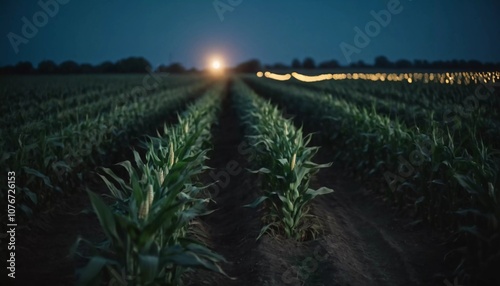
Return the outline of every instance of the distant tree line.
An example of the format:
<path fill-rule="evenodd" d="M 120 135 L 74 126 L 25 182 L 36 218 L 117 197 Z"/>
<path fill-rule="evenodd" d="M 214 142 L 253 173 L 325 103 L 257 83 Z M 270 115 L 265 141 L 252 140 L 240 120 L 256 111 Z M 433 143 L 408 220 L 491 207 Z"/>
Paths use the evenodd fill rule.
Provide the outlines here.
<path fill-rule="evenodd" d="M 157 72 L 176 73 L 183 73 L 188 72 L 192 73 L 199 72 L 195 68 L 187 69 L 180 63 L 176 63 L 178 62 L 167 65 L 169 66 L 161 64 L 155 71 Z"/>
<path fill-rule="evenodd" d="M 403 59 L 392 62 L 386 56 L 377 56 L 373 64 L 368 64 L 363 61 L 357 61 L 343 67 L 337 60 L 324 61 L 317 64 L 310 56 L 301 61 L 298 58 L 293 60 L 289 67 L 282 63 L 277 63 L 273 65 L 265 65 L 264 69 L 285 69 L 289 68 L 296 69 L 325 69 L 348 68 L 365 68 L 388 69 L 405 69 L 440 70 L 464 70 L 477 71 L 475 70 L 485 71 L 500 70 L 500 63 L 485 63 L 475 60 L 471 60 L 467 61 L 463 60 L 438 61 L 416 60 L 412 61 Z"/>
<path fill-rule="evenodd" d="M 307 57 L 303 60 L 295 59 L 288 65 L 281 63 L 263 65 L 258 59 L 252 59 L 239 64 L 236 67 L 229 69 L 235 72 L 254 72 L 262 70 L 308 69 L 312 70 L 317 69 L 366 68 L 382 69 L 447 70 L 487 71 L 500 70 L 500 63 L 485 63 L 475 60 L 466 61 L 462 60 L 438 61 L 416 60 L 412 61 L 403 59 L 392 62 L 386 56 L 379 56 L 375 58 L 374 64 L 368 64 L 363 61 L 355 62 L 343 67 L 337 60 L 330 60 L 321 62 L 317 64 L 313 58 Z M 116 62 L 106 61 L 96 65 L 92 65 L 87 63 L 79 64 L 73 61 L 67 61 L 57 64 L 53 61 L 49 60 L 45 60 L 39 63 L 36 67 L 30 62 L 24 61 L 20 62 L 15 65 L 0 67 L 0 74 L 81 74 L 104 73 L 147 73 L 152 71 L 152 66 L 149 61 L 142 57 L 129 57 Z M 180 63 L 173 63 L 169 65 L 162 64 L 153 71 L 158 72 L 177 73 L 194 72 L 198 71 L 193 68 L 188 70 Z"/>
<path fill-rule="evenodd" d="M 467 61 L 463 60 L 438 61 L 416 60 L 413 61 L 402 59 L 392 62 L 386 56 L 379 56 L 375 58 L 374 64 L 368 64 L 363 61 L 354 62 L 349 65 L 342 65 L 336 60 L 330 60 L 321 62 L 317 64 L 313 58 L 307 57 L 301 61 L 298 59 L 293 59 L 290 65 L 288 66 L 282 63 L 278 63 L 271 65 L 261 65 L 259 61 L 254 59 L 239 65 L 235 68 L 236 71 L 247 72 L 252 72 L 264 69 L 266 70 L 303 69 L 307 70 L 322 69 L 360 68 L 386 69 L 443 70 L 492 71 L 496 71 L 500 70 L 500 63 L 485 63 L 475 60 L 471 60 Z"/>
<path fill-rule="evenodd" d="M 152 66 L 149 61 L 142 57 L 129 57 L 116 62 L 106 61 L 96 65 L 92 65 L 87 63 L 79 64 L 71 60 L 56 64 L 54 61 L 48 60 L 41 61 L 36 67 L 30 62 L 24 61 L 20 62 L 15 65 L 0 67 L 0 74 L 83 74 L 106 73 L 147 73 L 152 70 Z M 162 65 L 155 70 L 158 72 L 182 73 L 187 71 L 180 63 L 175 63 L 168 66 Z"/>

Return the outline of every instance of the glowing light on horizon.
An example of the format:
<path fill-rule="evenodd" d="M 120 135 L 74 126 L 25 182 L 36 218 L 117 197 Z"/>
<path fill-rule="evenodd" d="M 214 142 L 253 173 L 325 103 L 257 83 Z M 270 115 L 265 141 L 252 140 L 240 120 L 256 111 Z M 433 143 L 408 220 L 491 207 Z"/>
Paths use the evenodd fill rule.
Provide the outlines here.
<path fill-rule="evenodd" d="M 265 77 L 280 81 L 285 81 L 290 79 L 291 77 L 291 75 L 289 74 L 284 74 L 282 75 L 269 72 L 264 73 Z"/>
<path fill-rule="evenodd" d="M 291 75 L 298 80 L 305 82 L 315 82 L 320 81 L 329 80 L 333 78 L 332 74 L 322 74 L 314 76 L 309 76 L 300 74 L 296 72 L 292 72 L 292 74 Z"/>
<path fill-rule="evenodd" d="M 220 61 L 218 60 L 214 60 L 212 63 L 212 67 L 214 70 L 218 70 L 221 69 L 222 65 Z"/>
<path fill-rule="evenodd" d="M 222 58 L 218 56 L 212 56 L 207 60 L 207 64 L 208 70 L 210 70 L 213 75 L 218 76 L 224 74 L 225 70 L 225 64 Z"/>
<path fill-rule="evenodd" d="M 292 77 L 298 81 L 307 82 L 316 82 L 330 80 L 358 80 L 381 81 L 404 82 L 411 84 L 420 82 L 423 83 L 438 83 L 452 85 L 457 84 L 462 85 L 483 83 L 495 83 L 500 81 L 500 72 L 459 72 L 437 73 L 338 73 L 330 74 L 306 75 L 295 72 L 288 74 L 276 74 L 268 71 L 264 72 L 260 71 L 256 74 L 259 77 L 263 77 L 281 81 L 290 80 Z"/>

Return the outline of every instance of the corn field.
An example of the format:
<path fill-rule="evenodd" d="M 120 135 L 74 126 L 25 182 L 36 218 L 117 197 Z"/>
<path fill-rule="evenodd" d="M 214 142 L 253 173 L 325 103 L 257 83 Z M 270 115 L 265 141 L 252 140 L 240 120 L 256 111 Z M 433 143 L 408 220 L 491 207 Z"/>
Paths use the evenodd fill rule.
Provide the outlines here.
<path fill-rule="evenodd" d="M 144 79 L 136 75 L 0 77 L 2 102 L 0 120 L 1 170 L 16 172 L 16 218 L 20 226 L 19 236 L 28 238 L 19 255 L 21 261 L 34 252 L 33 265 L 49 254 L 48 269 L 40 278 L 62 284 L 97 285 L 371 285 L 442 285 L 446 279 L 467 285 L 497 285 L 500 260 L 500 136 L 500 102 L 497 91 L 486 82 L 499 75 L 483 73 L 397 74 L 333 74 L 323 81 L 275 80 L 261 72 L 257 76 L 249 74 L 220 77 L 157 75 L 155 87 L 138 93 Z M 52 240 L 59 245 L 46 251 L 42 249 Z M 55 269 L 68 272 L 56 279 Z M 9 200 L 6 194 L 0 193 L 2 204 Z M 64 256 L 64 267 L 54 261 Z M 9 216 L 1 213 L 2 222 Z"/>
<path fill-rule="evenodd" d="M 420 220 L 451 232 L 449 240 L 454 242 L 457 247 L 450 252 L 448 256 L 459 255 L 461 259 L 455 270 L 456 275 L 467 276 L 467 266 L 480 273 L 488 273 L 500 258 L 499 222 L 500 218 L 499 166 L 498 137 L 499 102 L 496 94 L 484 95 L 486 88 L 476 96 L 489 99 L 476 107 L 465 109 L 459 103 L 479 88 L 473 85 L 465 88 L 443 85 L 412 85 L 403 83 L 377 84 L 369 81 L 323 82 L 306 87 L 303 83 L 296 82 L 291 86 L 269 80 L 259 80 L 248 78 L 248 82 L 256 92 L 297 115 L 299 120 L 315 131 L 320 131 L 324 139 L 336 154 L 334 162 L 347 166 L 351 174 L 365 180 L 368 187 L 382 191 L 402 209 L 411 209 Z M 454 113 L 450 120 L 446 120 L 447 113 Z M 467 115 L 460 117 L 460 111 Z"/>

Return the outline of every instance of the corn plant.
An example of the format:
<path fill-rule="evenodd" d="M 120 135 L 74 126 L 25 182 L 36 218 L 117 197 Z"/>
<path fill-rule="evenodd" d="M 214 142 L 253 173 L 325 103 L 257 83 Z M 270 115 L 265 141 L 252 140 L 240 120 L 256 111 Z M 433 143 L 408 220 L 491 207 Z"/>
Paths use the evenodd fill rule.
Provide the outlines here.
<path fill-rule="evenodd" d="M 263 187 L 265 191 L 263 195 L 254 202 L 248 206 L 255 207 L 264 202 L 267 210 L 265 218 L 266 224 L 262 229 L 259 237 L 267 231 L 282 232 L 286 237 L 301 240 L 317 234 L 317 230 L 309 225 L 308 221 L 313 217 L 309 212 L 310 203 L 316 196 L 330 193 L 334 191 L 324 186 L 316 190 L 309 188 L 310 179 L 319 169 L 331 166 L 331 164 L 316 164 L 311 161 L 319 147 L 307 147 L 312 135 L 303 136 L 301 128 L 297 129 L 290 120 L 282 117 L 280 111 L 269 103 L 259 98 L 247 87 L 241 82 L 236 82 L 233 89 L 236 105 L 247 134 L 247 139 L 251 145 L 256 146 L 261 150 L 257 165 L 259 169 L 253 172 L 263 175 L 264 180 Z"/>
<path fill-rule="evenodd" d="M 220 91 L 223 86 L 219 85 L 209 91 L 194 105 L 190 106 L 180 117 L 177 125 L 164 128 L 164 134 L 149 138 L 144 144 L 148 148 L 145 161 L 135 152 L 135 168 L 129 160 L 118 164 L 127 170 L 129 178 L 128 183 L 108 168 L 103 168 L 104 173 L 101 177 L 110 190 L 113 204 L 108 205 L 98 196 L 89 192 L 92 204 L 107 238 L 106 244 L 94 245 L 84 240 L 78 240 L 90 245 L 93 251 L 89 259 L 89 263 L 81 273 L 80 279 L 81 285 L 91 285 L 99 281 L 103 275 L 114 285 L 178 285 L 186 269 L 196 267 L 225 274 L 218 264 L 225 259 L 193 239 L 189 238 L 190 225 L 195 218 L 208 213 L 206 206 L 209 200 L 201 195 L 201 187 L 194 184 L 193 179 L 206 169 L 204 163 L 208 150 L 205 146 L 210 139 L 210 129 L 216 118 L 220 102 Z"/>

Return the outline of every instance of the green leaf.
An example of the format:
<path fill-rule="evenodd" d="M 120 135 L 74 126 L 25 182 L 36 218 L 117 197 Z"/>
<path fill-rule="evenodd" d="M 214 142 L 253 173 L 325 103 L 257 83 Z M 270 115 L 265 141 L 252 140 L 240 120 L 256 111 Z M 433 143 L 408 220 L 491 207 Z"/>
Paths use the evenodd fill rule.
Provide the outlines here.
<path fill-rule="evenodd" d="M 254 174 L 258 173 L 262 173 L 266 174 L 271 173 L 271 172 L 272 171 L 267 168 L 263 168 L 265 167 L 261 168 L 257 170 L 251 170 L 247 169 L 250 173 L 254 173 Z"/>
<path fill-rule="evenodd" d="M 52 188 L 53 188 L 53 186 L 49 177 L 34 169 L 27 167 L 23 167 L 23 169 L 26 173 L 37 177 L 43 180 L 44 183 L 47 187 Z"/>
<path fill-rule="evenodd" d="M 262 196 L 258 198 L 253 202 L 249 204 L 243 206 L 243 207 L 247 207 L 254 208 L 261 204 L 261 203 L 269 198 L 270 197 L 264 196 Z"/>
<path fill-rule="evenodd" d="M 328 194 L 334 192 L 333 189 L 331 189 L 326 187 L 322 187 L 316 190 L 310 189 L 309 188 L 306 192 L 306 194 L 313 196 L 311 197 L 313 198 L 319 195 L 323 195 Z"/>
<path fill-rule="evenodd" d="M 22 189 L 22 193 L 30 199 L 32 203 L 36 204 L 38 203 L 37 194 L 29 190 L 29 189 L 25 187 L 23 188 Z"/>
<path fill-rule="evenodd" d="M 87 191 L 89 195 L 93 208 L 97 215 L 103 230 L 109 239 L 113 241 L 119 238 L 117 232 L 116 226 L 116 222 L 113 214 L 111 210 L 98 195 L 90 191 Z"/>
<path fill-rule="evenodd" d="M 264 235 L 271 226 L 275 226 L 277 224 L 273 223 L 269 223 L 271 224 L 268 224 L 262 227 L 262 228 L 259 234 L 256 239 L 256 241 L 260 239 L 262 235 Z"/>
<path fill-rule="evenodd" d="M 277 159 L 283 166 L 287 166 L 288 164 L 288 159 L 284 158 L 279 158 L 281 159 Z"/>
<path fill-rule="evenodd" d="M 105 183 L 107 187 L 115 198 L 123 201 L 126 197 L 126 195 L 120 190 L 104 176 L 100 174 L 98 174 Z"/>
<path fill-rule="evenodd" d="M 141 254 L 138 256 L 140 273 L 142 282 L 153 282 L 158 275 L 159 258 L 158 255 L 150 255 L 152 254 L 145 255 Z"/>
<path fill-rule="evenodd" d="M 307 161 L 303 163 L 303 166 L 307 168 L 314 169 L 327 168 L 332 166 L 333 162 L 322 164 L 317 164 L 310 161 Z"/>
<path fill-rule="evenodd" d="M 80 274 L 78 285 L 85 286 L 92 286 L 101 284 L 101 279 L 102 271 L 106 264 L 107 264 L 108 260 L 100 256 L 96 256 L 91 258 L 89 262 Z"/>

